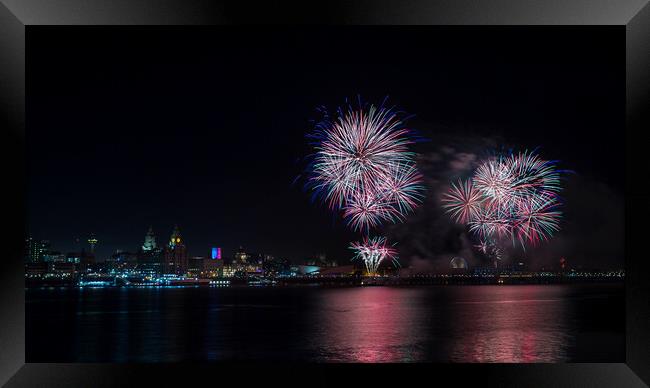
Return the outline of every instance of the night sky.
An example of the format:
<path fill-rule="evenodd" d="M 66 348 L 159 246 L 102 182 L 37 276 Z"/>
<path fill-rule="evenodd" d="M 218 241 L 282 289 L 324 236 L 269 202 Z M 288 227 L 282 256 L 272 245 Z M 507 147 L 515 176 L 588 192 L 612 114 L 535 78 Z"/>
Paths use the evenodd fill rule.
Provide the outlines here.
<path fill-rule="evenodd" d="M 623 267 L 623 183 L 625 76 L 624 28 L 614 35 L 605 28 L 521 28 L 514 34 L 509 27 L 472 28 L 468 27 L 306 27 L 293 30 L 287 27 L 135 28 L 66 28 L 29 27 L 27 61 L 28 228 L 33 238 L 50 240 L 54 249 L 64 252 L 74 250 L 74 238 L 96 233 L 100 260 L 118 249 L 134 251 L 141 245 L 150 224 L 163 244 L 178 223 L 191 255 L 209 256 L 211 246 L 220 246 L 228 257 L 240 244 L 249 251 L 273 254 L 297 262 L 321 252 L 344 264 L 351 256 L 346 246 L 358 237 L 320 204 L 311 202 L 299 178 L 310 150 L 305 138 L 321 104 L 332 109 L 360 95 L 364 101 L 378 103 L 385 99 L 414 116 L 407 124 L 431 140 L 414 148 L 423 158 L 452 148 L 451 157 L 471 153 L 479 156 L 491 145 L 538 149 L 545 159 L 559 160 L 561 168 L 575 171 L 566 178 L 566 218 L 556 240 L 526 255 L 543 265 L 564 254 L 572 264 Z M 435 210 L 435 200 L 429 201 L 404 225 L 385 231 L 398 236 L 403 260 L 434 260 L 461 248 L 449 240 L 461 237 Z M 436 177 L 456 177 L 446 163 L 427 175 L 431 197 L 435 199 L 441 183 Z M 427 248 L 414 248 L 416 239 L 428 239 L 445 241 Z"/>

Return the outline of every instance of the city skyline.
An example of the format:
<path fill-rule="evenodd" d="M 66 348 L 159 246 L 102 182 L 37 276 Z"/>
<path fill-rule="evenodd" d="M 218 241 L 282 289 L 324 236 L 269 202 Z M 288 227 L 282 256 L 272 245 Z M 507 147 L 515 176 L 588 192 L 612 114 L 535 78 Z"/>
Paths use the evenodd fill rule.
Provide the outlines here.
<path fill-rule="evenodd" d="M 246 33 L 228 35 L 217 52 L 208 50 L 210 38 L 190 39 L 184 34 L 131 36 L 127 34 L 97 35 L 90 47 L 79 40 L 38 37 L 31 43 L 35 56 L 28 66 L 33 81 L 27 105 L 34 114 L 28 125 L 28 227 L 35 238 L 50 240 L 63 251 L 73 250 L 74 235 L 85 240 L 90 232 L 97 234 L 97 257 L 106 257 L 116 250 L 139 246 L 150 224 L 159 236 L 167 236 L 177 223 L 186 234 L 189 250 L 207 255 L 214 244 L 231 253 L 240 246 L 297 261 L 321 251 L 338 260 L 352 259 L 347 245 L 357 238 L 342 222 L 312 203 L 303 186 L 304 157 L 309 151 L 306 137 L 320 104 L 332 109 L 357 95 L 377 104 L 389 95 L 389 101 L 415 117 L 408 123 L 429 141 L 414 146 L 428 190 L 425 202 L 403 225 L 384 227 L 391 241 L 397 241 L 401 262 L 419 265 L 460 253 L 467 235 L 441 213 L 436 199 L 442 188 L 464 165 L 496 148 L 541 149 L 547 158 L 574 172 L 566 176 L 566 215 L 554 242 L 527 254 L 536 261 L 554 263 L 560 255 L 583 265 L 615 266 L 622 262 L 623 168 L 622 140 L 614 134 L 622 121 L 624 69 L 602 52 L 616 42 L 608 36 L 598 40 L 578 33 L 566 45 L 550 48 L 540 36 L 529 49 L 518 38 L 497 30 L 483 35 L 462 33 L 453 41 L 430 41 L 412 29 L 395 36 L 387 31 L 358 33 L 376 53 L 386 44 L 401 47 L 411 61 L 394 58 L 375 59 L 355 56 L 353 47 L 341 47 L 340 58 L 354 58 L 355 72 L 335 58 L 323 58 L 315 48 L 345 39 L 345 32 L 318 28 L 297 38 L 280 30 L 260 39 Z M 51 56 L 66 58 L 44 67 Z"/>

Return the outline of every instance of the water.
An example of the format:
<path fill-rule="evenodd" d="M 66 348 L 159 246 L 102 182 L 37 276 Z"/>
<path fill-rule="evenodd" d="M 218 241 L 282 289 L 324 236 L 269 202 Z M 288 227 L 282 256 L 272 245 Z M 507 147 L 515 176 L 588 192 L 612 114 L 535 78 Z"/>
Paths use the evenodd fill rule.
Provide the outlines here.
<path fill-rule="evenodd" d="M 26 362 L 169 362 L 184 361 L 257 360 L 332 362 L 625 362 L 624 290 L 622 285 L 601 284 L 597 285 L 537 285 L 321 288 L 315 287 L 276 288 L 171 288 L 31 289 L 26 291 Z"/>

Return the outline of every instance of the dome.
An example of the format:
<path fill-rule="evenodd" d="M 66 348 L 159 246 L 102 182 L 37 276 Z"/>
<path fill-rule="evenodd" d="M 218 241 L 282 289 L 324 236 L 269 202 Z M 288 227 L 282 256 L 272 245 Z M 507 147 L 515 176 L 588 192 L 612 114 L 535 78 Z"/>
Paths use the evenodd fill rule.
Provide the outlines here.
<path fill-rule="evenodd" d="M 449 266 L 453 269 L 467 269 L 468 265 L 465 259 L 461 257 L 454 257 L 451 261 Z"/>

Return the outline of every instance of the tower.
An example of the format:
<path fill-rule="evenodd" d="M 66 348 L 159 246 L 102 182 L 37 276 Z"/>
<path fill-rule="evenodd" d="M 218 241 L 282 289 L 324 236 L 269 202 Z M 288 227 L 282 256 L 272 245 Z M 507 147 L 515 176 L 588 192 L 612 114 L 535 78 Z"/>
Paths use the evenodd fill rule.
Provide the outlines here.
<path fill-rule="evenodd" d="M 165 249 L 163 271 L 166 274 L 184 275 L 187 271 L 188 265 L 188 259 L 186 247 L 177 224 L 173 230 L 168 243 Z"/>
<path fill-rule="evenodd" d="M 144 243 L 142 246 L 142 250 L 146 252 L 149 251 L 155 250 L 157 247 L 156 237 L 151 226 L 150 226 L 148 231 L 146 235 L 145 236 Z"/>
<path fill-rule="evenodd" d="M 89 239 L 87 240 L 89 245 L 90 245 L 90 254 L 93 254 L 94 256 L 95 251 L 95 247 L 98 242 L 98 241 L 96 238 L 94 233 L 91 233 Z"/>
<path fill-rule="evenodd" d="M 143 245 L 141 247 L 138 253 L 138 269 L 144 274 L 152 276 L 156 276 L 162 273 L 165 261 L 161 250 L 157 245 L 156 236 L 153 231 L 153 228 L 150 226 L 145 236 Z"/>

